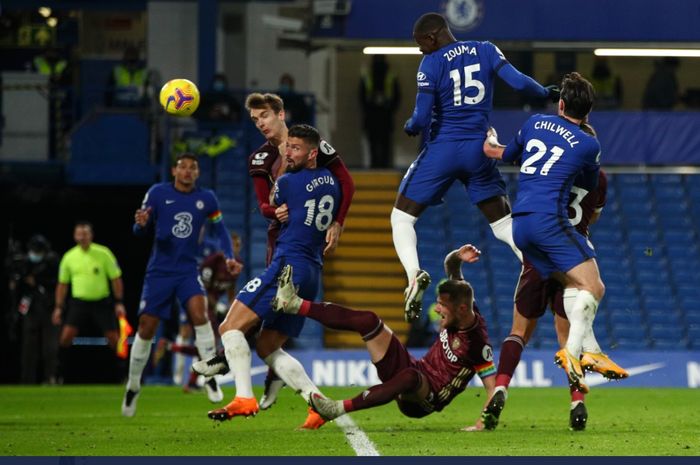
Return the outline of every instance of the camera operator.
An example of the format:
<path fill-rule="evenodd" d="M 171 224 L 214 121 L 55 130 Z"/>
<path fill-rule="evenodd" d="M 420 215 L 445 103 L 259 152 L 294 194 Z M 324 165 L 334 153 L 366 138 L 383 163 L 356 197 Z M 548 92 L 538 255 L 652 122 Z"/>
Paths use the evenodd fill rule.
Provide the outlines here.
<path fill-rule="evenodd" d="M 14 317 L 21 328 L 22 339 L 21 356 L 21 380 L 22 384 L 39 383 L 55 383 L 56 378 L 58 339 L 58 328 L 51 321 L 54 299 L 53 291 L 55 287 L 58 270 L 58 261 L 48 241 L 42 235 L 34 235 L 27 243 L 27 254 L 16 255 L 13 260 L 9 286 L 13 296 L 13 305 L 17 312 Z"/>

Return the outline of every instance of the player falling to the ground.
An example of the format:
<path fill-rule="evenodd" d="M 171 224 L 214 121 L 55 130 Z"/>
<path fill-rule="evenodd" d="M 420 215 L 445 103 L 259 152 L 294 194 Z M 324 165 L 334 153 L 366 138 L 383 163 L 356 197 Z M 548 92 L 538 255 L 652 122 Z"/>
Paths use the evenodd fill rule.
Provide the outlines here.
<path fill-rule="evenodd" d="M 449 279 L 439 285 L 436 311 L 440 317 L 440 334 L 422 359 L 414 359 L 393 333 L 374 312 L 350 309 L 333 303 L 316 303 L 299 297 L 294 289 L 292 267 L 288 265 L 283 271 L 273 304 L 276 311 L 299 315 L 313 319 L 332 329 L 357 332 L 364 341 L 382 384 L 371 387 L 352 399 L 335 401 L 316 394 L 309 399 L 312 407 L 327 420 L 332 420 L 348 412 L 379 406 L 395 400 L 403 415 L 418 418 L 440 411 L 462 392 L 475 374 L 480 376 L 489 395 L 493 392 L 495 369 L 492 349 L 488 339 L 486 324 L 474 301 L 473 288 L 462 278 L 461 267 L 462 262 L 472 263 L 478 261 L 481 251 L 468 244 L 448 254 L 445 260 L 445 268 Z M 468 429 L 482 429 L 478 424 Z"/>

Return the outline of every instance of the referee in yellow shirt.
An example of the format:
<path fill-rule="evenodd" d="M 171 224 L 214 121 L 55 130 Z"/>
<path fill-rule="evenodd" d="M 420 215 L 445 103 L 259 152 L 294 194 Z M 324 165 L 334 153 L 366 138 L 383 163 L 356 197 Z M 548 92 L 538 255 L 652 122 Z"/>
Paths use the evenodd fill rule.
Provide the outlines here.
<path fill-rule="evenodd" d="M 107 247 L 93 242 L 93 233 L 92 224 L 85 222 L 77 222 L 74 231 L 74 239 L 77 245 L 66 252 L 62 258 L 59 267 L 58 283 L 55 292 L 55 307 L 52 317 L 54 324 L 59 325 L 64 322 L 59 341 L 60 348 L 70 347 L 80 328 L 84 328 L 92 321 L 101 329 L 111 348 L 116 351 L 119 333 L 117 316 L 126 315 L 123 300 L 123 285 L 121 277 L 121 270 L 114 255 Z M 71 305 L 64 317 L 65 304 L 69 283 L 71 287 Z M 110 298 L 110 282 L 113 299 Z"/>

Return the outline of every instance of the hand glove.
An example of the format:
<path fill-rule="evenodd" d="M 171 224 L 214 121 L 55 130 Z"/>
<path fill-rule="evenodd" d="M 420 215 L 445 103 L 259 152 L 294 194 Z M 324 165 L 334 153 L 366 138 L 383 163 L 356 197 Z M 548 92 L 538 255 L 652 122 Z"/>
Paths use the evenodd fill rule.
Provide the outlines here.
<path fill-rule="evenodd" d="M 549 85 L 545 87 L 548 93 L 547 96 L 552 102 L 557 103 L 560 98 L 560 90 L 557 85 Z"/>
<path fill-rule="evenodd" d="M 407 120 L 404 126 L 404 131 L 408 136 L 413 137 L 417 136 L 418 135 L 420 131 L 414 130 L 416 129 L 411 128 L 410 124 L 411 120 Z"/>

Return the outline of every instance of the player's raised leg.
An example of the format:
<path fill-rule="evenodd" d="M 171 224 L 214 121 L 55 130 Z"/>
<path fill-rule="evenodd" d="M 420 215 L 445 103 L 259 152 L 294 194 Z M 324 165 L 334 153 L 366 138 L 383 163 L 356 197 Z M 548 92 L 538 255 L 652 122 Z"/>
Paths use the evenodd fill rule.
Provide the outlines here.
<path fill-rule="evenodd" d="M 417 237 L 415 229 L 415 224 L 418 218 L 394 207 L 391 214 L 392 236 L 396 252 L 405 270 L 408 281 L 408 285 L 404 292 L 405 302 L 405 321 L 413 321 L 421 316 L 423 294 L 430 284 L 431 280 L 430 275 L 425 271 L 420 269 L 417 248 Z"/>

